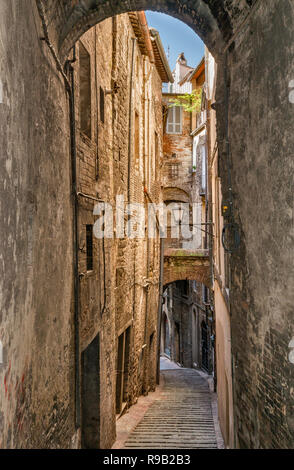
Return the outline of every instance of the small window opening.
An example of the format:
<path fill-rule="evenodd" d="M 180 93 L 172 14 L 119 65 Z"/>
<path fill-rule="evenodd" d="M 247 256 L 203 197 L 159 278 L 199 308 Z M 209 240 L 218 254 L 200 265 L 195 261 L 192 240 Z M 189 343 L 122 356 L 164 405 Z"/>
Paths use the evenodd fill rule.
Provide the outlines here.
<path fill-rule="evenodd" d="M 86 225 L 86 244 L 87 264 L 87 271 L 92 271 L 93 269 L 93 226 L 91 225 Z"/>
<path fill-rule="evenodd" d="M 100 87 L 100 120 L 103 124 L 105 121 L 105 95 L 104 91 L 102 87 Z"/>

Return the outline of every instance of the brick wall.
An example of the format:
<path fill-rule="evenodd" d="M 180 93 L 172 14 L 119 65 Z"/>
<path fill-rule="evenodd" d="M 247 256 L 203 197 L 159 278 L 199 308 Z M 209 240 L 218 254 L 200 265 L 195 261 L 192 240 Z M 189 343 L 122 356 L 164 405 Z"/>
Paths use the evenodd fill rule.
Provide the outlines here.
<path fill-rule="evenodd" d="M 128 184 L 130 189 L 130 202 L 146 204 L 147 200 L 144 188 L 148 190 L 149 198 L 155 203 L 159 202 L 160 194 L 159 172 L 162 150 L 162 124 L 161 81 L 156 68 L 141 52 L 139 45 L 135 42 L 134 57 L 132 51 L 134 33 L 129 17 L 125 14 L 101 23 L 83 35 L 76 47 L 77 58 L 81 42 L 90 55 L 91 67 L 91 101 L 92 133 L 90 139 L 80 130 L 79 88 L 80 66 L 79 61 L 74 65 L 76 80 L 77 126 L 79 130 L 78 159 L 79 191 L 89 196 L 114 204 L 117 196 L 123 196 L 128 203 Z M 115 391 L 117 375 L 117 359 L 118 337 L 131 326 L 128 372 L 125 378 L 128 383 L 126 400 L 129 406 L 136 402 L 140 393 L 146 393 L 155 387 L 156 355 L 156 340 L 159 270 L 159 240 L 132 240 L 127 238 L 108 240 L 93 240 L 94 269 L 87 273 L 86 266 L 86 225 L 94 224 L 96 219 L 93 215 L 94 201 L 81 195 L 79 212 L 80 238 L 81 343 L 81 350 L 85 349 L 99 332 L 101 340 L 100 355 L 100 407 L 101 447 L 110 447 L 115 435 Z M 105 112 L 104 123 L 100 120 L 100 87 L 105 93 Z M 158 137 L 158 154 L 155 156 L 155 131 Z M 115 82 L 117 86 L 117 93 L 108 94 Z M 129 116 L 130 101 L 130 89 L 132 94 L 131 120 Z M 133 66 L 133 80 L 131 85 L 132 62 Z M 138 129 L 138 138 L 135 134 L 136 125 Z"/>

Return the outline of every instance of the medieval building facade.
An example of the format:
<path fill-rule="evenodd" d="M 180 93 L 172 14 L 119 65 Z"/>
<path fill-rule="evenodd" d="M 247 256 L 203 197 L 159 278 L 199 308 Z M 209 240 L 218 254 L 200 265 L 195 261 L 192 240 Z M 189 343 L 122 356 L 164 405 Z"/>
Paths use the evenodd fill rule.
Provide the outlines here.
<path fill-rule="evenodd" d="M 107 203 L 116 208 L 116 219 L 121 215 L 117 212 L 122 210 L 127 228 L 128 215 L 124 207 L 128 203 L 146 206 L 150 201 L 158 204 L 161 200 L 160 166 L 162 155 L 162 82 L 170 80 L 170 73 L 158 35 L 149 32 L 144 12 L 123 15 L 107 20 L 86 33 L 77 44 L 75 53 L 77 60 L 73 65 L 76 88 L 76 110 L 78 134 L 77 153 L 77 164 L 79 207 L 79 266 L 80 288 L 80 319 L 82 440 L 85 447 L 93 447 L 92 435 L 99 439 L 96 428 L 89 433 L 91 423 L 89 407 L 96 407 L 98 424 L 103 431 L 96 446 L 109 446 L 115 437 L 115 421 L 126 408 L 135 403 L 141 394 L 155 389 L 156 376 L 157 322 L 160 251 L 159 232 L 153 240 L 147 236 L 148 225 L 145 230 L 144 238 L 130 239 L 124 234 L 116 233 L 113 239 L 95 237 L 95 205 Z M 88 370 L 87 364 L 98 343 L 101 370 Z M 95 401 L 95 391 L 88 388 L 93 378 L 93 374 L 99 374 L 99 390 L 100 402 Z M 136 210 L 129 205 L 129 217 Z"/>
<path fill-rule="evenodd" d="M 82 443 L 84 447 L 108 447 L 115 438 L 115 420 L 144 393 L 155 389 L 156 379 L 157 323 L 160 250 L 159 232 L 153 240 L 147 236 L 148 226 L 144 229 L 144 238 L 127 238 L 128 217 L 134 214 L 136 203 L 145 206 L 150 202 L 157 204 L 161 201 L 160 167 L 162 156 L 162 83 L 169 80 L 171 75 L 157 31 L 149 32 L 145 13 L 131 13 L 107 20 L 88 31 L 75 46 L 73 67 L 76 93 L 77 160 L 78 219 L 80 298 L 80 314 L 79 341 L 81 356 L 81 403 Z M 126 231 L 111 238 L 106 237 L 95 238 L 95 221 L 105 203 L 116 209 L 115 218 L 123 217 Z M 95 351 L 100 354 L 100 370 L 94 370 L 88 366 Z M 96 374 L 99 378 L 99 402 L 96 390 L 90 389 Z M 97 423 L 93 424 L 93 406 L 97 411 L 97 421 L 102 433 L 97 433 Z M 127 203 L 135 205 L 128 207 L 128 214 L 125 210 Z"/>

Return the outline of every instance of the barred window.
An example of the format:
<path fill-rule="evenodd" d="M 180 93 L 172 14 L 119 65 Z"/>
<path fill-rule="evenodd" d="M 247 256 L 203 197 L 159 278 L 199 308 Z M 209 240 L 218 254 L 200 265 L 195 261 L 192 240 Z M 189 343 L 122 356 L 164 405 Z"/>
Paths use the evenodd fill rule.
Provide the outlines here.
<path fill-rule="evenodd" d="M 170 178 L 178 178 L 179 174 L 179 165 L 177 164 L 173 164 L 169 165 L 169 174 Z"/>

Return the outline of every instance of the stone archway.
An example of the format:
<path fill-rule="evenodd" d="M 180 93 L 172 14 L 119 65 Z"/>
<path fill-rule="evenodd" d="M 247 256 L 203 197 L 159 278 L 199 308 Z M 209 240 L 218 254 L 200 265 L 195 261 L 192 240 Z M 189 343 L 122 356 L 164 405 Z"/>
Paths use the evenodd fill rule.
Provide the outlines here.
<path fill-rule="evenodd" d="M 127 2 L 108 2 L 104 0 L 81 0 L 58 2 L 54 0 L 47 0 L 46 5 L 46 14 L 54 36 L 56 46 L 60 52 L 61 57 L 65 57 L 73 45 L 86 30 L 107 18 L 130 11 L 151 10 L 169 14 L 183 21 L 195 31 L 203 40 L 212 53 L 219 54 L 225 46 L 225 40 L 229 39 L 233 33 L 232 19 L 238 24 L 242 17 L 250 12 L 250 7 L 246 1 L 237 11 L 232 4 L 228 9 L 222 0 L 216 8 L 214 0 L 200 0 L 188 1 L 183 3 L 164 0 L 131 0 Z M 43 0 L 36 0 L 39 5 Z"/>

